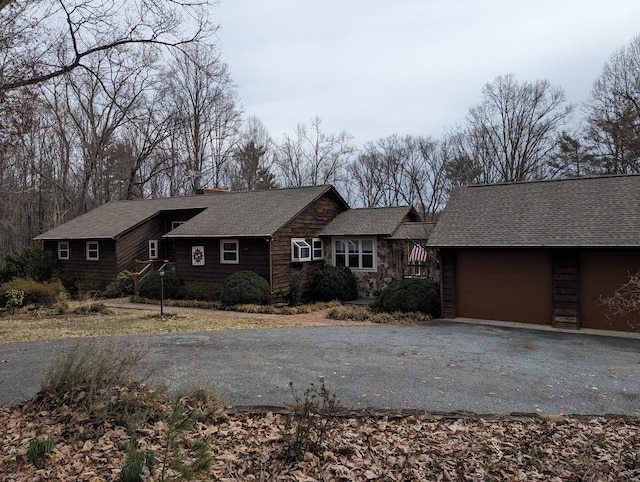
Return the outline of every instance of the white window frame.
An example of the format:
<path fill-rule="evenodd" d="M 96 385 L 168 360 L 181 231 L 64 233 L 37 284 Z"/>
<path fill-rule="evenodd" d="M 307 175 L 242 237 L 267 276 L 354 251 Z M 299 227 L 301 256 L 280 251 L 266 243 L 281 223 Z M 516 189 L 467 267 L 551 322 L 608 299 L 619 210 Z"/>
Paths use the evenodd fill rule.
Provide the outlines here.
<path fill-rule="evenodd" d="M 238 239 L 220 239 L 220 264 L 239 264 L 239 251 L 240 251 Z M 232 249 L 227 249 L 224 244 L 234 244 L 236 248 Z M 224 255 L 230 254 L 234 254 L 234 259 L 226 259 Z"/>
<path fill-rule="evenodd" d="M 375 238 L 332 238 L 332 264 L 338 267 L 337 259 L 339 255 L 344 256 L 344 265 L 353 271 L 366 272 L 377 272 L 377 243 Z M 372 259 L 372 267 L 363 267 L 363 259 L 370 256 Z M 363 252 L 363 244 L 366 242 L 371 243 L 372 251 Z M 344 247 L 344 251 L 338 251 L 338 243 L 342 243 Z M 352 262 L 354 257 L 357 257 L 357 263 Z"/>
<path fill-rule="evenodd" d="M 205 266 L 205 250 L 204 246 L 192 246 L 192 256 L 191 258 L 192 266 Z"/>
<path fill-rule="evenodd" d="M 319 238 L 312 238 L 312 244 L 311 242 L 312 250 L 312 260 L 319 260 L 324 259 L 324 243 L 323 239 Z"/>
<path fill-rule="evenodd" d="M 86 244 L 86 260 L 93 261 L 99 261 L 99 242 L 97 241 L 87 241 Z M 93 248 L 92 245 L 96 245 Z"/>
<path fill-rule="evenodd" d="M 70 258 L 70 245 L 69 241 L 58 241 L 58 259 L 61 260 L 69 260 Z"/>
<path fill-rule="evenodd" d="M 304 238 L 291 238 L 291 262 L 304 262 L 312 260 L 312 246 L 308 244 Z"/>
<path fill-rule="evenodd" d="M 149 259 L 157 259 L 159 258 L 158 251 L 159 245 L 158 240 L 149 240 L 149 250 L 148 248 Z"/>

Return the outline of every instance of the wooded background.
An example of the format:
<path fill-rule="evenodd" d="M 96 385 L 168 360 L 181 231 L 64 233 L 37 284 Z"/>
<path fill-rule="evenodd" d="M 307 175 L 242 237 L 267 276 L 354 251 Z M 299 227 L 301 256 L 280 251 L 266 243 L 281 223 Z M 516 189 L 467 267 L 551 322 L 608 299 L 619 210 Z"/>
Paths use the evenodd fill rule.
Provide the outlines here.
<path fill-rule="evenodd" d="M 568 105 L 562 88 L 543 80 L 523 83 L 511 75 L 500 75 L 485 85 L 477 105 L 470 107 L 464 123 L 438 138 L 397 134 L 356 146 L 349 132 L 324 132 L 320 116 L 300 123 L 279 139 L 273 138 L 258 118 L 245 116 L 235 86 L 214 35 L 217 26 L 208 19 L 214 2 L 195 0 L 119 0 L 114 2 L 51 0 L 1 0 L 0 5 L 0 210 L 0 266 L 6 255 L 31 244 L 35 235 L 111 200 L 189 195 L 201 187 L 222 187 L 233 191 L 333 183 L 352 206 L 413 205 L 425 219 L 436 218 L 454 187 L 471 183 L 511 182 L 575 176 L 640 173 L 640 35 L 612 54 L 582 105 Z"/>

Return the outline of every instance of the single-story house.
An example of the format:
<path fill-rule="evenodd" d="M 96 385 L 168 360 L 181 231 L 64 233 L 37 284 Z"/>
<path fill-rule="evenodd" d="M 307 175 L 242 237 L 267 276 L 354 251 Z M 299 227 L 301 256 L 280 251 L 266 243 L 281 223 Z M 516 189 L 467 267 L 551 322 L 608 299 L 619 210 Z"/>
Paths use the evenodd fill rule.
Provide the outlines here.
<path fill-rule="evenodd" d="M 354 271 L 375 272 L 387 262 L 377 260 L 378 248 L 367 242 L 379 235 L 389 236 L 404 223 L 420 221 L 412 208 L 392 208 L 392 227 L 386 218 L 378 229 L 361 230 L 357 222 L 352 232 L 340 232 L 353 243 L 347 243 L 342 257 L 327 245 L 334 240 L 324 230 L 343 214 L 353 211 L 332 185 L 239 192 L 229 192 L 218 190 L 201 190 L 199 195 L 159 199 L 110 202 L 34 238 L 43 242 L 44 249 L 55 253 L 63 269 L 93 289 L 100 289 L 116 279 L 118 273 L 125 270 L 138 271 L 145 265 L 153 265 L 155 270 L 166 261 L 183 281 L 221 282 L 234 272 L 241 270 L 253 270 L 266 279 L 275 297 L 282 297 L 288 292 L 292 278 L 299 274 L 304 287 L 308 286 L 312 273 L 328 262 L 348 265 Z M 367 223 L 379 220 L 361 211 Z"/>
<path fill-rule="evenodd" d="M 358 291 L 361 296 L 373 297 L 394 279 L 415 276 L 436 278 L 437 274 L 435 266 L 435 256 L 429 256 L 426 250 L 426 243 L 434 225 L 433 223 L 421 222 L 419 215 L 412 207 L 398 207 L 360 208 L 343 211 L 321 231 L 320 237 L 326 240 L 327 259 L 333 266 L 347 266 L 353 271 L 358 282 Z M 411 253 L 414 248 L 424 251 L 424 256 L 411 259 Z"/>
<path fill-rule="evenodd" d="M 458 317 L 542 324 L 575 329 L 582 328 L 631 330 L 630 319 L 612 316 L 600 299 L 612 296 L 615 289 L 629 280 L 629 274 L 640 271 L 640 175 L 625 175 L 462 187 L 454 191 L 428 242 L 429 247 L 438 248 L 440 253 L 442 307 L 443 317 Z"/>

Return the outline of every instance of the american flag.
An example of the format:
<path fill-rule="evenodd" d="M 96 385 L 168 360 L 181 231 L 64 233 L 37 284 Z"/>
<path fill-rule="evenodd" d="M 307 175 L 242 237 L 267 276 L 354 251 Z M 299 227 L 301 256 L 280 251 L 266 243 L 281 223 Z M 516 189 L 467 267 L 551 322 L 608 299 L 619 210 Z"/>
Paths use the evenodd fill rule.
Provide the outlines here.
<path fill-rule="evenodd" d="M 426 263 L 428 256 L 426 249 L 419 245 L 415 243 L 410 253 L 409 258 L 409 262 Z"/>

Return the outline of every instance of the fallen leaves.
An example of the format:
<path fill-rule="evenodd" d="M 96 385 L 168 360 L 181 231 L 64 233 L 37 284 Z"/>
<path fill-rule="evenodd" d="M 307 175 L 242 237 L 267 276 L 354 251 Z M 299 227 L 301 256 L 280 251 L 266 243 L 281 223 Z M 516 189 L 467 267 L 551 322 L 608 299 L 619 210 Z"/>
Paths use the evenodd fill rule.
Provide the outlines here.
<path fill-rule="evenodd" d="M 206 439 L 214 459 L 210 471 L 198 480 L 239 481 L 273 480 L 307 482 L 320 480 L 333 481 L 481 480 L 544 481 L 582 480 L 587 481 L 640 480 L 640 427 L 638 418 L 624 417 L 573 418 L 527 416 L 486 418 L 423 413 L 410 416 L 353 414 L 345 414 L 337 419 L 327 435 L 326 442 L 316 453 L 307 452 L 299 463 L 287 464 L 283 461 L 283 433 L 286 415 L 282 413 L 240 413 L 229 410 L 213 421 L 200 421 L 194 424 L 182 443 L 185 459 L 189 456 L 189 441 L 197 438 Z M 74 480 L 80 481 L 119 480 L 131 434 L 111 421 L 94 425 L 80 414 L 64 406 L 52 411 L 39 410 L 35 404 L 28 402 L 22 404 L 0 407 L 0 478 L 5 481 Z M 142 475 L 143 481 L 159 480 L 166 427 L 161 420 L 135 430 L 139 449 L 156 452 L 156 464 Z M 40 470 L 28 460 L 27 449 L 31 439 L 44 436 L 53 437 L 56 444 Z"/>

